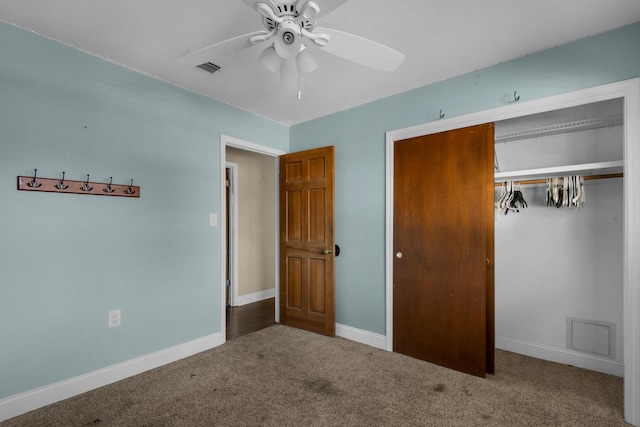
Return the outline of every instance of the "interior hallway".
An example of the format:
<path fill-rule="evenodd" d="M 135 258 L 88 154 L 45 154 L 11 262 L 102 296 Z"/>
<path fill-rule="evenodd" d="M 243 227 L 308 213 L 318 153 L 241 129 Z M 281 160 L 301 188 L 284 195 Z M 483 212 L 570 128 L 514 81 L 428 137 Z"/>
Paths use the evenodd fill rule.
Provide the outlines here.
<path fill-rule="evenodd" d="M 275 298 L 271 298 L 249 304 L 235 307 L 227 306 L 226 311 L 226 333 L 227 341 L 234 339 L 252 332 L 254 332 L 272 325 L 275 323 Z"/>

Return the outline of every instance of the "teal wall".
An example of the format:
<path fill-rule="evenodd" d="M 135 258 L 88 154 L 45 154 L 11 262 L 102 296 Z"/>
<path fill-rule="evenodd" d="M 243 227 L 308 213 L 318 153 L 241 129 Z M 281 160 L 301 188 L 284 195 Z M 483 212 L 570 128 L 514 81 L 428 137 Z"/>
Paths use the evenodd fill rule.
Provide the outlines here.
<path fill-rule="evenodd" d="M 343 252 L 336 260 L 336 323 L 385 335 L 385 132 L 437 120 L 440 109 L 448 118 L 500 107 L 513 101 L 513 93 L 517 90 L 522 102 L 640 76 L 640 23 L 585 39 L 494 66 L 291 127 L 290 132 L 290 151 L 297 151 L 329 145 L 336 146 L 336 240 Z"/>
<path fill-rule="evenodd" d="M 0 22 L 0 247 L 0 399 L 212 334 L 220 332 L 220 228 L 209 226 L 209 212 L 220 213 L 219 137 L 221 133 L 287 152 L 289 128 L 140 74 Z M 32 174 L 37 167 L 39 176 L 59 178 L 64 170 L 68 180 L 83 180 L 88 173 L 93 181 L 127 184 L 131 178 L 141 189 L 140 199 L 16 191 L 16 176 Z M 110 309 L 122 309 L 122 327 L 107 329 L 107 316 Z"/>
<path fill-rule="evenodd" d="M 337 323 L 377 333 L 385 334 L 384 235 L 385 217 L 385 131 L 433 121 L 441 108 L 448 117 L 499 107 L 510 101 L 515 89 L 524 101 L 640 76 L 640 23 L 431 85 L 289 128 L 137 73 L 0 22 L 0 276 L 0 399 L 212 334 L 220 332 L 220 228 L 208 226 L 208 213 L 220 213 L 219 137 L 221 133 L 286 152 L 328 145 L 336 145 L 336 238 L 344 251 L 336 261 Z M 132 177 L 141 188 L 140 199 L 39 193 L 16 191 L 16 175 L 30 175 L 35 167 L 43 177 L 57 177 L 66 170 L 68 179 L 82 180 L 88 172 L 92 181 L 127 183 Z M 122 310 L 122 327 L 107 329 L 107 311 L 118 308 Z"/>

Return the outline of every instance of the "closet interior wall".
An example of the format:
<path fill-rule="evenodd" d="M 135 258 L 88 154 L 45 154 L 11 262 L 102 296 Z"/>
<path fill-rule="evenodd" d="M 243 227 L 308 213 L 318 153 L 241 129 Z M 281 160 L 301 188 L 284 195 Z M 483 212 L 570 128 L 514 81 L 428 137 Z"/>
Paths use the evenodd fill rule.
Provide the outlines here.
<path fill-rule="evenodd" d="M 506 350 L 615 375 L 623 376 L 623 178 L 585 180 L 586 201 L 580 208 L 556 208 L 545 205 L 545 184 L 524 185 L 520 187 L 528 206 L 518 212 L 497 210 L 495 228 L 495 319 L 496 347 Z M 623 126 L 611 125 L 585 130 L 568 130 L 517 139 L 502 143 L 499 139 L 501 135 L 597 117 L 621 117 L 623 109 L 622 100 L 613 100 L 590 105 L 540 114 L 496 123 L 496 157 L 500 172 L 514 172 L 513 180 L 532 178 L 548 178 L 562 174 L 517 177 L 517 171 L 602 162 L 623 160 Z M 565 173 L 588 175 L 623 171 L 619 170 L 593 170 Z M 502 189 L 496 186 L 496 201 Z"/>

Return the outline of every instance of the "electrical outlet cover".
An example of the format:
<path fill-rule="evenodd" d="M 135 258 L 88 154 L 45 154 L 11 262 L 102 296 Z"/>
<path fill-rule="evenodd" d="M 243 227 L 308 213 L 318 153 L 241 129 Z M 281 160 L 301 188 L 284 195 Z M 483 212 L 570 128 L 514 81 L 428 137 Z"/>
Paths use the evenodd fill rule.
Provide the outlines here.
<path fill-rule="evenodd" d="M 109 311 L 108 324 L 109 328 L 119 326 L 121 325 L 121 312 L 118 308 L 117 310 L 113 310 Z"/>

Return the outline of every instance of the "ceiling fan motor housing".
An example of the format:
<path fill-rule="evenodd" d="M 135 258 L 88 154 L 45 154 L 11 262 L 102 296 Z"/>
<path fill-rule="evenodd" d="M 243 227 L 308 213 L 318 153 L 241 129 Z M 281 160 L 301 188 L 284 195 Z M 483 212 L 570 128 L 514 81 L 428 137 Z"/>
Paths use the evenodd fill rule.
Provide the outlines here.
<path fill-rule="evenodd" d="M 292 20 L 297 19 L 301 27 L 308 31 L 312 31 L 315 23 L 311 20 L 300 17 L 300 11 L 296 7 L 295 2 L 282 2 L 277 4 L 277 9 L 272 11 L 277 17 Z M 263 24 L 268 31 L 272 31 L 278 28 L 278 23 L 268 16 L 263 16 Z"/>
<path fill-rule="evenodd" d="M 290 59 L 296 56 L 300 52 L 301 36 L 301 26 L 294 21 L 287 19 L 278 26 L 278 36 L 274 45 L 279 56 L 284 59 Z"/>

